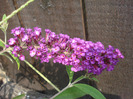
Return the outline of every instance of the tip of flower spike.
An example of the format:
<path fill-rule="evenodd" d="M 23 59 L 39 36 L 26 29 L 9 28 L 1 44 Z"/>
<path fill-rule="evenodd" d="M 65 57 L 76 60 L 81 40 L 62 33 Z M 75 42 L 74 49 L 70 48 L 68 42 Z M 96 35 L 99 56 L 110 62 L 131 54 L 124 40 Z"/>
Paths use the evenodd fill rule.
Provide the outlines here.
<path fill-rule="evenodd" d="M 124 57 L 120 51 L 120 50 L 116 48 L 115 50 L 117 53 L 119 57 L 123 59 Z"/>

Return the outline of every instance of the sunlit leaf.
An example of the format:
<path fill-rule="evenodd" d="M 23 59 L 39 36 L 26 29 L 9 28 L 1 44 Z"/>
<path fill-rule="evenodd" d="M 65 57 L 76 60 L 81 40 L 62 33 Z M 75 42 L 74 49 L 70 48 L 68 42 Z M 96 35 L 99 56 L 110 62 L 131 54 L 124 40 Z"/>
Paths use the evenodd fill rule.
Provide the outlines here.
<path fill-rule="evenodd" d="M 66 66 L 67 73 L 69 77 L 69 82 L 71 83 L 73 79 L 74 72 L 72 70 L 71 72 L 71 67 L 73 66 Z"/>
<path fill-rule="evenodd" d="M 2 25 L 1 26 L 0 28 L 5 34 L 8 27 L 8 24 L 6 19 Z M 3 21 L 6 17 L 6 14 L 4 14 L 2 19 Z"/>
<path fill-rule="evenodd" d="M 0 46 L 3 47 L 5 46 L 1 40 L 0 41 Z"/>
<path fill-rule="evenodd" d="M 18 71 L 20 67 L 20 62 L 18 57 L 15 57 L 10 51 L 9 53 L 13 58 L 16 62 L 18 67 Z"/>
<path fill-rule="evenodd" d="M 93 80 L 95 80 L 93 81 L 99 82 L 99 80 L 97 78 L 93 77 L 88 79 Z"/>
<path fill-rule="evenodd" d="M 22 99 L 25 95 L 26 94 L 22 94 L 20 95 L 13 98 L 14 99 Z"/>
<path fill-rule="evenodd" d="M 2 18 L 3 21 L 6 17 L 6 14 L 4 14 Z M 7 20 L 4 22 L 7 23 Z"/>
<path fill-rule="evenodd" d="M 89 85 L 85 84 L 75 84 L 74 86 L 79 89 L 83 91 L 85 93 L 91 96 L 96 99 L 106 99 L 100 91 L 99 91 L 95 88 Z"/>

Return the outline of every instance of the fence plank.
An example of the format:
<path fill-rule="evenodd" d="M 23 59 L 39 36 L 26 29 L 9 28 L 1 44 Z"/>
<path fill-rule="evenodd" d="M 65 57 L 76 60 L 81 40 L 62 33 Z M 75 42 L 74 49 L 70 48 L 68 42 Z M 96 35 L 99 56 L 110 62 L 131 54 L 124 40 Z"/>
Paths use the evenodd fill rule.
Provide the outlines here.
<path fill-rule="evenodd" d="M 82 24 L 82 17 L 81 12 L 80 1 L 78 0 L 36 0 L 34 2 L 20 12 L 21 20 L 23 24 L 26 28 L 32 28 L 37 26 L 41 28 L 44 32 L 44 29 L 48 28 L 57 33 L 61 33 L 70 35 L 72 37 L 79 37 L 83 39 L 84 38 Z M 54 64 L 51 62 L 47 64 L 38 64 L 36 60 L 30 60 L 30 58 L 27 54 L 26 57 L 38 70 L 40 70 L 44 75 L 48 75 L 47 77 L 60 88 L 64 87 L 67 83 L 68 82 L 67 77 L 67 75 L 65 71 L 65 67 L 61 65 L 57 64 Z M 35 72 L 27 68 L 26 68 L 24 64 L 23 63 L 20 69 L 20 70 L 25 77 L 27 77 L 20 81 L 19 83 L 27 87 L 32 88 L 38 90 L 45 90 L 49 89 L 50 90 L 54 90 L 48 84 L 41 79 L 39 77 Z M 17 3 L 16 7 L 22 5 L 27 0 L 15 0 L 16 5 Z M 35 78 L 33 80 L 32 78 L 32 83 L 25 79 L 29 79 L 33 77 Z M 65 78 L 66 78 L 66 80 L 62 80 Z M 45 34 L 43 31 L 43 35 Z M 46 88 L 44 87 L 45 85 L 46 87 Z"/>
<path fill-rule="evenodd" d="M 71 1 L 71 0 L 66 1 L 64 0 L 39 0 L 32 3 L 32 4 L 28 6 L 28 8 L 21 11 L 21 15 L 23 23 L 24 23 L 25 27 L 31 27 L 31 28 L 36 26 L 41 27 L 44 31 L 44 29 L 48 28 L 57 33 L 62 33 L 70 35 L 71 37 L 75 37 L 76 36 L 82 38 L 83 38 L 82 29 L 81 11 L 80 6 L 80 2 L 76 0 Z M 17 2 L 19 6 L 20 5 L 27 0 L 20 0 Z"/>
<path fill-rule="evenodd" d="M 88 40 L 91 40 L 95 42 L 97 41 L 101 41 L 106 46 L 110 44 L 111 45 L 120 49 L 124 55 L 125 57 L 125 59 L 121 61 L 120 62 L 115 68 L 114 71 L 110 72 L 105 72 L 98 77 L 98 78 L 100 81 L 100 83 L 97 83 L 97 88 L 103 92 L 107 98 L 108 99 L 131 99 L 133 96 L 132 91 L 133 93 L 133 85 L 132 87 L 133 81 L 133 70 L 132 65 L 133 55 L 132 50 L 133 52 L 133 44 L 132 46 L 133 40 L 133 29 L 132 31 L 133 23 L 133 19 L 132 15 L 133 7 L 133 1 L 131 0 L 85 0 L 86 12 L 87 22 L 88 36 Z"/>

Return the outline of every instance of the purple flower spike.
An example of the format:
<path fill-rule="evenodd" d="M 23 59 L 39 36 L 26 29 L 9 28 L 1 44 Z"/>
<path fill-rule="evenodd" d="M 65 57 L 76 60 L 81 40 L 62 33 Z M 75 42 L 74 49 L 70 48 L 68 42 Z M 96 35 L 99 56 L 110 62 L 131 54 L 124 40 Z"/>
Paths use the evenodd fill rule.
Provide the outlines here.
<path fill-rule="evenodd" d="M 54 48 L 52 48 L 52 52 L 55 53 L 59 51 L 61 49 L 57 46 Z"/>
<path fill-rule="evenodd" d="M 15 32 L 15 36 L 21 35 L 19 34 L 22 33 L 18 30 L 16 31 Z"/>
<path fill-rule="evenodd" d="M 22 39 L 23 42 L 28 41 L 29 38 L 27 34 L 26 33 Z"/>
<path fill-rule="evenodd" d="M 77 72 L 78 70 L 76 68 L 72 67 L 71 70 L 72 71 Z"/>
<path fill-rule="evenodd" d="M 52 58 L 52 54 L 51 53 L 47 53 L 47 58 L 50 59 Z"/>
<path fill-rule="evenodd" d="M 42 55 L 41 51 L 37 51 L 36 54 L 37 56 L 41 56 Z"/>
<path fill-rule="evenodd" d="M 34 28 L 35 32 L 34 30 L 35 36 L 40 36 L 41 34 L 41 28 L 36 27 Z"/>
<path fill-rule="evenodd" d="M 36 52 L 36 49 L 34 49 L 30 51 L 30 55 L 31 57 L 35 56 Z"/>
<path fill-rule="evenodd" d="M 19 58 L 22 62 L 23 61 L 25 60 L 25 56 L 21 54 Z"/>
<path fill-rule="evenodd" d="M 121 53 L 119 49 L 114 50 L 117 52 L 119 57 L 123 59 L 124 57 Z"/>
<path fill-rule="evenodd" d="M 14 38 L 10 38 L 8 41 L 10 46 L 16 45 L 15 44 L 16 42 Z"/>
<path fill-rule="evenodd" d="M 89 72 L 87 73 L 92 73 L 97 75 L 101 74 L 103 70 L 111 71 L 113 70 L 115 65 L 118 63 L 119 59 L 120 58 L 124 58 L 124 57 L 120 51 L 119 49 L 116 49 L 110 45 L 105 49 L 103 44 L 101 42 L 97 42 L 95 43 L 91 41 L 84 41 L 83 39 L 77 38 L 70 38 L 68 35 L 60 33 L 61 34 L 56 34 L 50 30 L 49 29 L 45 29 L 46 34 L 45 37 L 42 37 L 41 34 L 41 28 L 35 27 L 34 30 L 30 29 L 26 29 L 19 27 L 14 28 L 16 29 L 12 29 L 11 34 L 15 35 L 14 36 L 14 38 L 11 38 L 7 41 L 9 42 L 9 46 L 7 47 L 14 47 L 12 52 L 16 58 L 17 57 L 19 53 L 20 55 L 19 59 L 23 61 L 25 59 L 24 55 L 22 55 L 23 48 L 27 47 L 27 51 L 31 52 L 30 53 L 30 56 L 33 57 L 36 55 L 35 59 L 40 59 L 42 63 L 43 62 L 49 62 L 50 59 L 52 59 L 54 63 L 59 62 L 57 63 L 61 63 L 64 65 L 72 65 L 72 66 L 71 70 L 75 72 L 87 70 Z"/>

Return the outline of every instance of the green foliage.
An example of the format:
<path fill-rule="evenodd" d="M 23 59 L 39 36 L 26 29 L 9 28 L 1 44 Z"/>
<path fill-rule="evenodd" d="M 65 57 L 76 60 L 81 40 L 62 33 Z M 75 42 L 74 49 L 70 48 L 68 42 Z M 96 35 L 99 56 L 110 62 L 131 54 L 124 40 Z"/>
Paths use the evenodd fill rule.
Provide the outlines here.
<path fill-rule="evenodd" d="M 71 83 L 73 79 L 74 72 L 72 70 L 71 72 L 71 67 L 73 66 L 66 66 L 66 70 L 69 77 L 69 83 Z"/>
<path fill-rule="evenodd" d="M 102 93 L 95 88 L 89 85 L 85 84 L 75 84 L 74 86 L 80 90 L 84 92 L 84 93 L 89 95 L 96 99 L 106 99 L 102 94 Z"/>
<path fill-rule="evenodd" d="M 4 21 L 0 28 L 5 34 L 8 27 L 8 25 L 7 21 L 8 20 Z M 2 20 L 2 21 L 6 18 L 6 14 L 4 14 Z"/>
<path fill-rule="evenodd" d="M 3 21 L 6 17 L 6 14 L 4 14 L 2 18 Z M 7 23 L 7 20 L 4 22 Z"/>
<path fill-rule="evenodd" d="M 72 87 L 71 87 L 67 89 L 60 94 L 53 99 L 76 99 L 85 95 L 86 93 L 82 91 L 78 88 L 74 86 Z"/>
<path fill-rule="evenodd" d="M 96 78 L 94 77 L 93 77 L 91 78 L 88 79 L 98 82 L 100 81 Z"/>
<path fill-rule="evenodd" d="M 85 76 L 81 75 L 83 76 L 78 77 L 74 82 L 77 82 L 85 78 Z"/>
<path fill-rule="evenodd" d="M 18 71 L 20 67 L 20 62 L 17 56 L 16 58 L 10 51 L 9 53 L 16 62 L 18 67 Z"/>
<path fill-rule="evenodd" d="M 13 98 L 14 99 L 22 99 L 25 95 L 26 94 L 22 94 L 20 95 Z"/>
<path fill-rule="evenodd" d="M 1 40 L 0 41 L 0 45 L 1 47 L 5 47 L 5 46 Z"/>

